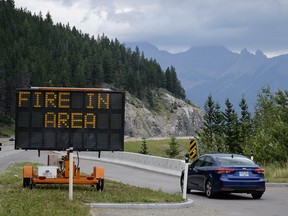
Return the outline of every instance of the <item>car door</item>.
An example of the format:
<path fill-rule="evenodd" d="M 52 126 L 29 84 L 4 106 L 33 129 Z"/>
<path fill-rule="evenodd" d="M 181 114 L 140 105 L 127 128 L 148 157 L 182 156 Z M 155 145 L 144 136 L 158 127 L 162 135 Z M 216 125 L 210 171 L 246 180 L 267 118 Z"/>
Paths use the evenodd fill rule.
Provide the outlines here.
<path fill-rule="evenodd" d="M 208 173 L 213 165 L 214 164 L 214 160 L 209 156 L 207 156 L 204 158 L 204 162 L 201 167 L 200 166 L 198 170 L 199 182 L 199 188 L 204 191 L 205 189 L 205 183 Z"/>
<path fill-rule="evenodd" d="M 201 181 L 202 177 L 200 176 L 202 175 L 201 168 L 204 164 L 204 161 L 205 157 L 200 157 L 189 166 L 188 173 L 188 188 L 198 190 L 200 189 Z"/>

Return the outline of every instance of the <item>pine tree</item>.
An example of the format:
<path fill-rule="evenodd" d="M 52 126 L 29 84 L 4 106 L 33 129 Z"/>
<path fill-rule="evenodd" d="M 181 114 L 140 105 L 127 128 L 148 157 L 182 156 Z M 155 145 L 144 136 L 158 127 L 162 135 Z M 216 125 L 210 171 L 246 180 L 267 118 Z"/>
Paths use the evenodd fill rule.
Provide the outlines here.
<path fill-rule="evenodd" d="M 109 84 L 113 83 L 114 75 L 114 63 L 111 51 L 105 50 L 104 49 L 103 56 L 103 70 L 104 78 L 104 82 Z"/>
<path fill-rule="evenodd" d="M 168 67 L 165 72 L 165 87 L 168 91 L 172 92 L 172 75 L 169 67 Z"/>
<path fill-rule="evenodd" d="M 239 106 L 241 109 L 241 116 L 239 120 L 240 126 L 240 142 L 244 145 L 243 148 L 245 147 L 246 149 L 248 146 L 248 142 L 252 135 L 252 124 L 251 115 L 249 111 L 248 110 L 248 106 L 244 97 L 242 97 L 241 102 L 240 100 Z M 250 146 L 250 150 L 252 150 L 251 148 Z"/>
<path fill-rule="evenodd" d="M 150 108 L 154 109 L 155 107 L 154 97 L 152 91 L 148 89 L 146 95 L 147 101 L 150 107 Z"/>
<path fill-rule="evenodd" d="M 219 103 L 217 101 L 215 105 L 214 122 L 214 130 L 217 135 L 222 136 L 223 130 L 223 119 L 224 121 L 223 113 L 221 111 L 221 107 Z"/>
<path fill-rule="evenodd" d="M 169 144 L 169 149 L 166 150 L 166 154 L 171 158 L 174 158 L 179 155 L 179 144 L 174 136 L 171 136 L 171 140 Z"/>
<path fill-rule="evenodd" d="M 141 151 L 140 149 L 139 153 L 142 154 L 148 155 L 149 153 L 146 139 L 144 138 L 142 138 Z"/>
<path fill-rule="evenodd" d="M 201 148 L 201 151 L 206 153 L 225 152 L 227 151 L 223 138 L 223 115 L 219 108 L 221 108 L 218 102 L 215 103 L 213 99 L 211 94 L 210 94 L 207 99 L 204 106 L 205 113 L 203 119 L 204 117 L 204 124 L 200 131 L 197 132 L 197 134 L 200 138 L 200 143 L 199 148 Z"/>
<path fill-rule="evenodd" d="M 239 129 L 238 118 L 237 114 L 233 108 L 233 106 L 229 99 L 226 99 L 225 103 L 226 107 L 224 114 L 223 112 L 224 120 L 224 134 L 225 144 L 228 148 L 231 154 L 232 153 L 242 153 L 242 149 L 239 143 Z"/>
<path fill-rule="evenodd" d="M 205 112 L 204 117 L 204 125 L 203 129 L 204 133 L 206 135 L 205 144 L 209 147 L 207 148 L 211 148 L 213 141 L 214 126 L 215 108 L 215 101 L 214 103 L 211 93 L 208 97 L 207 101 L 205 103 L 204 108 Z"/>
<path fill-rule="evenodd" d="M 51 24 L 53 24 L 52 16 L 51 15 L 49 11 L 48 11 L 46 15 L 46 17 L 45 21 Z"/>

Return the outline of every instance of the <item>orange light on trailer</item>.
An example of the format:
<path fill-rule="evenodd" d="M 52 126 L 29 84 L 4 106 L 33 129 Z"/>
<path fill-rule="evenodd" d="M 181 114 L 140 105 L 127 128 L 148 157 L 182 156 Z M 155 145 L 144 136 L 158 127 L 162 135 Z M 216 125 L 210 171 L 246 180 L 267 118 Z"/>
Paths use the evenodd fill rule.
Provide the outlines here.
<path fill-rule="evenodd" d="M 46 178 L 46 176 L 39 176 L 40 181 L 41 180 L 45 180 Z"/>

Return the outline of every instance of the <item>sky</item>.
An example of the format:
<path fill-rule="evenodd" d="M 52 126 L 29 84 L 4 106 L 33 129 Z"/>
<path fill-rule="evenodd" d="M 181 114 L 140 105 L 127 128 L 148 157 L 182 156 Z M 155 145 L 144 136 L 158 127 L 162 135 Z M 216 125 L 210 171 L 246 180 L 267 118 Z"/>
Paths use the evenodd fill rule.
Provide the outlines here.
<path fill-rule="evenodd" d="M 104 35 L 111 39 L 117 38 L 121 43 L 134 42 L 148 42 L 163 50 L 173 53 L 185 51 L 192 47 L 199 46 L 221 45 L 235 52 L 239 52 L 246 47 L 252 54 L 259 50 L 263 51 L 268 57 L 276 56 L 282 54 L 288 54 L 288 0 L 143 0 L 139 1 L 135 0 L 15 0 L 15 4 L 16 8 L 25 8 L 33 14 L 37 14 L 41 11 L 44 17 L 49 12 L 55 24 L 57 23 L 68 24 L 72 27 L 74 26 L 83 33 L 87 33 L 91 36 Z"/>

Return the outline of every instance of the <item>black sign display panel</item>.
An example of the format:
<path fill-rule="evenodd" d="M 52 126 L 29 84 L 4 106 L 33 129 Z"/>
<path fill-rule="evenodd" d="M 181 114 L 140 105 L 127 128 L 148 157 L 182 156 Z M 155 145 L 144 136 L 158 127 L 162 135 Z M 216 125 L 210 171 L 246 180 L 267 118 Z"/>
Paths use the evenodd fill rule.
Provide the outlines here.
<path fill-rule="evenodd" d="M 17 89 L 15 141 L 15 149 L 53 150 L 65 150 L 72 146 L 74 150 L 83 151 L 124 151 L 124 131 L 125 93 L 98 89 L 56 88 L 34 88 L 30 89 Z"/>

